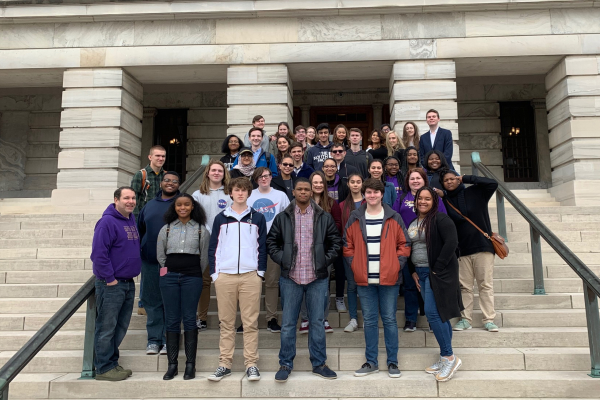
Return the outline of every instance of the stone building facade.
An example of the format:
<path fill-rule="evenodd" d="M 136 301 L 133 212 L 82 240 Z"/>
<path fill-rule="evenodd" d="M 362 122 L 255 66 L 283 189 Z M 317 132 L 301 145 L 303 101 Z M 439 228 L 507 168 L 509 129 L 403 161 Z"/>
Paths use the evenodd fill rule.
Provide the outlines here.
<path fill-rule="evenodd" d="M 117 186 L 128 184 L 134 172 L 147 164 L 146 155 L 152 144 L 167 140 L 182 151 L 178 166 L 188 173 L 198 169 L 202 155 L 220 156 L 221 143 L 228 133 L 244 135 L 256 113 L 265 117 L 269 134 L 274 132 L 279 121 L 307 125 L 353 115 L 370 129 L 389 122 L 400 133 L 405 121 L 415 121 L 426 132 L 425 112 L 432 107 L 440 111 L 442 126 L 453 131 L 455 163 L 463 173 L 470 173 L 470 153 L 477 150 L 495 174 L 516 188 L 549 188 L 553 196 L 564 205 L 596 204 L 592 190 L 598 180 L 600 134 L 595 127 L 600 118 L 600 1 L 506 0 L 333 1 L 328 0 L 248 1 L 0 1 L 0 196 L 51 196 L 53 204 L 105 204 Z M 519 178 L 506 173 L 519 164 L 525 147 L 535 174 Z M 523 111 L 524 117 L 520 142 L 509 134 L 511 119 Z"/>

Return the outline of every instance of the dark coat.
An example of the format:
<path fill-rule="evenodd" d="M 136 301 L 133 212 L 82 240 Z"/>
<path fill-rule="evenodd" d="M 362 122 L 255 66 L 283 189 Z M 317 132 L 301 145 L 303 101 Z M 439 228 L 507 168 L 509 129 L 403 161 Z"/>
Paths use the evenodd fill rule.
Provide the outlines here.
<path fill-rule="evenodd" d="M 283 179 L 280 174 L 279 176 L 275 177 L 272 178 L 270 186 L 275 189 L 284 192 L 282 193 L 286 193 L 290 201 L 294 199 L 293 194 L 287 192 Z M 295 173 L 292 172 L 291 178 L 292 182 L 292 188 L 297 178 L 296 177 Z"/>
<path fill-rule="evenodd" d="M 316 278 L 320 279 L 329 278 L 330 267 L 338 256 L 341 247 L 342 241 L 332 215 L 326 212 L 311 199 L 311 205 L 313 209 L 313 239 L 311 248 Z M 294 199 L 287 208 L 276 216 L 267 236 L 267 247 L 272 260 L 281 267 L 281 277 L 289 278 L 290 270 L 295 267 L 298 250 L 295 240 L 295 213 L 296 202 Z"/>
<path fill-rule="evenodd" d="M 243 175 L 239 169 L 233 169 L 231 170 L 230 171 L 230 178 L 232 179 L 242 177 L 249 179 L 252 184 L 253 188 L 254 189 L 258 188 L 258 184 L 254 181 L 253 181 L 251 176 L 249 177 Z"/>
<path fill-rule="evenodd" d="M 431 142 L 430 131 L 427 132 L 420 137 L 419 146 L 419 155 L 423 163 L 427 153 L 432 150 L 438 150 L 443 153 L 450 168 L 450 169 L 455 170 L 452 163 L 453 147 L 452 132 L 449 130 L 439 127 L 435 139 L 434 145 L 432 148 Z"/>
<path fill-rule="evenodd" d="M 452 219 L 445 214 L 438 212 L 432 226 L 430 235 L 431 239 L 431 244 L 427 250 L 428 261 L 430 269 L 430 283 L 437 306 L 438 312 L 442 321 L 445 322 L 452 318 L 461 316 L 461 312 L 464 308 L 460 289 L 459 276 L 459 265 L 456 255 L 456 251 L 458 244 L 458 237 L 456 229 Z M 415 272 L 415 267 L 409 258 L 408 266 L 411 273 Z"/>

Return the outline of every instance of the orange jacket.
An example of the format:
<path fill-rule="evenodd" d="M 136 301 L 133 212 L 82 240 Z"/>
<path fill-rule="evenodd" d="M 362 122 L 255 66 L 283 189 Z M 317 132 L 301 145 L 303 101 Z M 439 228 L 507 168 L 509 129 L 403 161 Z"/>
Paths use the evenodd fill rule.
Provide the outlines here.
<path fill-rule="evenodd" d="M 390 207 L 384 204 L 383 226 L 380 245 L 380 285 L 389 286 L 400 284 L 402 280 L 401 268 L 405 266 L 411 251 L 411 243 L 401 216 Z M 367 204 L 363 204 L 360 208 L 352 212 L 347 222 L 344 237 L 343 255 L 351 267 L 357 286 L 368 286 L 368 255 L 366 235 L 366 220 L 365 216 Z"/>

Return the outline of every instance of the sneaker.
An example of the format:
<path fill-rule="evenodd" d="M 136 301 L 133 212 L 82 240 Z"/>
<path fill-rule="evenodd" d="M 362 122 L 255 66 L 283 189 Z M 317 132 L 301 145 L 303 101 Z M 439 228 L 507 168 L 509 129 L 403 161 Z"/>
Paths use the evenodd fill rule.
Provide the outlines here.
<path fill-rule="evenodd" d="M 214 373 L 209 376 L 207 380 L 214 381 L 219 381 L 225 377 L 230 376 L 231 374 L 231 369 L 220 366 L 219 366 Z"/>
<path fill-rule="evenodd" d="M 354 376 L 358 377 L 362 377 L 371 374 L 380 372 L 377 366 L 373 366 L 368 361 L 361 366 L 361 368 L 355 371 Z"/>
<path fill-rule="evenodd" d="M 246 373 L 248 381 L 259 381 L 261 378 L 259 371 L 259 369 L 255 366 L 251 366 L 253 367 L 249 367 L 246 371 Z"/>
<path fill-rule="evenodd" d="M 443 360 L 443 365 L 439 373 L 434 376 L 438 382 L 442 382 L 450 380 L 454 374 L 460 367 L 462 364 L 462 360 L 455 355 L 453 361 L 450 361 L 444 358 Z"/>
<path fill-rule="evenodd" d="M 147 314 L 144 307 L 143 306 L 139 306 L 137 312 L 138 315 L 147 315 Z"/>
<path fill-rule="evenodd" d="M 324 320 L 324 324 L 325 332 L 328 333 L 333 333 L 334 331 L 332 327 L 330 325 L 328 321 L 329 320 Z"/>
<path fill-rule="evenodd" d="M 239 334 L 243 334 L 243 325 L 241 325 L 237 328 L 236 333 Z"/>
<path fill-rule="evenodd" d="M 167 355 L 167 349 L 166 344 L 163 344 L 160 348 L 159 356 L 160 355 Z"/>
<path fill-rule="evenodd" d="M 397 378 L 401 377 L 401 372 L 396 364 L 392 363 L 388 365 L 388 374 L 390 378 Z"/>
<path fill-rule="evenodd" d="M 278 325 L 277 320 L 276 318 L 272 318 L 268 323 L 267 326 L 267 330 L 273 333 L 280 333 L 281 331 L 281 327 L 282 326 Z"/>
<path fill-rule="evenodd" d="M 127 372 L 123 370 L 123 371 L 118 370 L 117 367 L 114 368 L 108 371 L 103 374 L 97 374 L 95 377 L 96 380 L 113 381 L 119 381 L 124 380 L 129 376 Z"/>
<path fill-rule="evenodd" d="M 196 325 L 197 325 L 199 331 L 203 331 L 207 329 L 207 321 L 199 319 L 196 321 Z"/>
<path fill-rule="evenodd" d="M 322 378 L 327 379 L 335 379 L 337 378 L 337 374 L 333 371 L 325 364 L 323 366 L 313 367 L 312 373 Z"/>
<path fill-rule="evenodd" d="M 441 369 L 443 365 L 444 360 L 443 357 L 440 356 L 439 360 L 432 365 L 426 368 L 425 367 L 425 372 L 429 374 L 437 374 Z"/>
<path fill-rule="evenodd" d="M 341 313 L 345 313 L 348 311 L 345 305 L 344 298 L 342 297 L 336 297 L 336 307 L 338 312 Z"/>
<path fill-rule="evenodd" d="M 406 321 L 404 328 L 403 328 L 405 332 L 415 332 L 416 330 L 416 323 L 411 321 Z"/>
<path fill-rule="evenodd" d="M 358 324 L 356 319 L 351 319 L 348 324 L 344 330 L 344 332 L 350 332 L 350 333 L 355 331 L 358 330 Z"/>
<path fill-rule="evenodd" d="M 429 323 L 429 328 L 428 328 L 430 333 L 433 333 L 433 330 L 430 324 Z"/>
<path fill-rule="evenodd" d="M 132 370 L 128 369 L 124 369 L 122 366 L 118 365 L 117 365 L 116 369 L 119 371 L 123 371 L 127 373 L 129 377 L 132 376 Z"/>
<path fill-rule="evenodd" d="M 289 376 L 292 372 L 292 370 L 287 366 L 280 366 L 280 367 L 276 374 L 275 375 L 275 381 L 281 383 L 286 382 Z"/>
<path fill-rule="evenodd" d="M 155 344 L 148 344 L 146 350 L 146 354 L 149 355 L 154 355 L 158 354 L 160 349 L 159 345 Z"/>
<path fill-rule="evenodd" d="M 485 324 L 484 327 L 486 329 L 490 332 L 498 332 L 499 330 L 497 324 L 496 326 L 493 322 L 489 322 Z"/>
<path fill-rule="evenodd" d="M 301 323 L 301 325 L 299 329 L 299 333 L 302 334 L 307 334 L 309 329 L 309 321 L 307 320 L 302 320 Z"/>
<path fill-rule="evenodd" d="M 460 331 L 472 329 L 472 327 L 468 320 L 464 319 L 461 319 L 458 323 L 457 322 L 453 328 L 453 331 Z"/>

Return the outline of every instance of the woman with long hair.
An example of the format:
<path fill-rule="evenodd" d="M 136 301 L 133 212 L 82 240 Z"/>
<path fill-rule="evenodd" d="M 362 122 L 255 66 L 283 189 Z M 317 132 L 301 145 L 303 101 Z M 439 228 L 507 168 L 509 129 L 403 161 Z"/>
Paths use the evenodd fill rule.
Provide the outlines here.
<path fill-rule="evenodd" d="M 443 170 L 451 169 L 450 168 L 444 155 L 441 151 L 437 150 L 430 150 L 425 156 L 424 165 L 429 181 L 429 186 L 435 189 L 438 196 L 443 196 L 443 188 L 441 182 L 439 173 Z"/>
<path fill-rule="evenodd" d="M 364 198 L 362 191 L 363 177 L 358 173 L 351 173 L 348 178 L 348 186 L 349 192 L 346 198 L 340 204 L 342 215 L 342 226 L 345 227 L 352 212 L 360 207 L 364 202 Z M 343 259 L 345 275 L 347 282 L 348 310 L 350 317 L 350 321 L 343 331 L 348 332 L 353 332 L 358 329 L 357 314 L 357 292 L 356 283 L 354 279 L 350 265 Z M 343 305 L 344 299 L 336 297 L 336 307 L 340 301 Z"/>
<path fill-rule="evenodd" d="M 373 130 L 370 137 L 369 142 L 372 144 L 368 146 L 367 151 L 370 153 L 374 159 L 378 159 L 383 160 L 388 156 L 388 151 L 386 145 L 386 136 L 381 133 L 381 132 L 377 130 Z"/>
<path fill-rule="evenodd" d="M 281 164 L 282 157 L 288 155 L 289 155 L 289 151 L 292 141 L 287 137 L 280 137 L 276 139 L 276 144 L 278 151 L 276 157 L 277 165 Z"/>
<path fill-rule="evenodd" d="M 341 235 L 343 229 L 341 219 L 341 211 L 339 206 L 335 200 L 329 196 L 328 191 L 326 178 L 322 171 L 316 171 L 312 173 L 309 179 L 312 189 L 312 198 L 318 206 L 322 208 L 326 212 L 331 214 Z M 309 329 L 308 318 L 305 303 L 303 302 L 300 313 L 301 321 L 300 334 L 307 334 Z M 336 280 L 336 296 L 344 296 L 344 283 L 345 275 L 343 271 L 343 264 L 339 267 L 336 259 L 334 263 L 336 276 L 337 280 L 338 270 L 342 278 L 341 293 L 338 289 L 338 285 Z M 333 333 L 333 329 L 328 322 L 329 308 L 329 302 L 327 302 L 324 318 L 324 327 L 326 333 Z M 329 290 L 328 297 L 329 299 Z"/>
<path fill-rule="evenodd" d="M 316 138 L 316 128 L 312 126 L 310 126 L 306 128 L 306 136 L 307 144 L 311 146 L 315 145 L 316 144 L 318 140 Z"/>
<path fill-rule="evenodd" d="M 346 197 L 347 192 L 347 188 L 345 182 L 341 178 L 339 174 L 337 169 L 338 167 L 336 161 L 332 158 L 328 158 L 323 162 L 322 171 L 326 179 L 329 197 L 333 199 L 338 203 Z"/>
<path fill-rule="evenodd" d="M 405 189 L 392 207 L 396 212 L 400 214 L 405 226 L 407 227 L 417 218 L 414 202 L 417 191 L 428 184 L 428 179 L 425 171 L 421 168 L 417 168 L 409 171 L 403 184 Z M 415 332 L 419 308 L 422 301 L 417 290 L 416 286 L 412 280 L 408 268 L 402 270 L 403 275 L 405 306 L 405 321 L 404 332 Z M 438 207 L 438 211 L 446 214 L 447 212 L 443 202 L 439 202 Z"/>
<path fill-rule="evenodd" d="M 341 124 L 338 124 L 333 131 L 333 143 L 336 144 L 342 144 L 347 149 L 349 148 L 348 135 L 348 130 L 345 125 Z"/>
<path fill-rule="evenodd" d="M 419 150 L 419 143 L 420 137 L 418 127 L 414 122 L 405 122 L 404 128 L 403 126 L 402 142 L 405 148 L 412 146 Z"/>
<path fill-rule="evenodd" d="M 209 233 L 205 226 L 207 221 L 206 215 L 202 207 L 188 194 L 184 193 L 175 200 L 164 215 L 165 225 L 160 231 L 157 243 L 157 258 L 161 267 L 160 272 L 159 285 L 164 304 L 166 321 L 168 369 L 163 378 L 165 380 L 172 380 L 178 373 L 178 364 L 179 346 L 182 322 L 184 330 L 184 344 L 186 359 L 186 365 L 183 380 L 195 379 L 196 352 L 198 343 L 198 328 L 196 324 L 196 312 L 202 289 L 203 271 L 208 268 L 208 253 Z"/>
<path fill-rule="evenodd" d="M 206 214 L 206 226 L 210 234 L 214 220 L 217 215 L 229 206 L 232 202 L 228 189 L 230 179 L 230 175 L 222 162 L 212 159 L 204 170 L 200 187 L 191 196 L 199 203 Z M 203 286 L 200 300 L 197 311 L 197 324 L 199 331 L 207 330 L 207 319 L 210 302 L 210 292 L 211 280 L 209 272 L 209 268 L 206 268 L 202 279 Z"/>
<path fill-rule="evenodd" d="M 293 193 L 294 187 L 294 183 L 296 180 L 296 175 L 294 172 L 294 162 L 293 158 L 289 155 L 284 155 L 282 159 L 278 166 L 280 172 L 278 176 L 272 178 L 271 183 L 271 187 L 277 190 L 284 192 L 288 197 L 290 201 L 294 199 Z"/>
<path fill-rule="evenodd" d="M 400 160 L 400 170 L 403 177 L 406 177 L 406 174 L 411 170 L 417 168 L 423 168 L 420 161 L 418 149 L 413 146 L 408 146 L 404 152 L 405 158 Z"/>
<path fill-rule="evenodd" d="M 232 134 L 227 136 L 223 142 L 221 150 L 224 155 L 220 160 L 225 166 L 226 170 L 231 170 L 233 164 L 237 158 L 239 152 L 242 147 L 242 142 L 237 136 Z"/>
<path fill-rule="evenodd" d="M 385 190 L 383 200 L 383 202 L 391 207 L 397 199 L 396 190 L 394 184 L 390 182 L 386 182 L 384 178 L 384 165 L 382 160 L 378 159 L 373 159 L 369 165 L 368 171 L 369 173 L 369 177 L 381 180 L 385 186 Z"/>
<path fill-rule="evenodd" d="M 386 143 L 388 152 L 388 156 L 394 156 L 400 160 L 404 159 L 404 146 L 398 135 L 395 131 L 390 131 L 387 136 L 387 141 Z"/>
<path fill-rule="evenodd" d="M 434 375 L 437 381 L 442 382 L 450 380 L 455 372 L 461 367 L 462 361 L 453 353 L 452 344 L 452 327 L 450 323 L 451 318 L 459 317 L 463 308 L 460 292 L 459 273 L 459 266 L 456 254 L 456 249 L 458 245 L 458 237 L 455 225 L 450 217 L 438 211 L 439 198 L 432 188 L 424 186 L 417 191 L 415 203 L 417 218 L 408 226 L 408 234 L 412 242 L 411 255 L 408 261 L 408 265 L 413 279 L 424 300 L 425 313 L 440 349 L 440 357 L 438 361 L 424 371 Z"/>
<path fill-rule="evenodd" d="M 290 129 L 288 122 L 279 122 L 278 127 L 276 134 L 272 135 L 270 139 L 269 151 L 272 155 L 277 156 L 279 152 L 278 145 L 278 139 L 282 137 L 286 137 L 289 139 L 289 143 L 295 141 L 295 136 Z"/>
<path fill-rule="evenodd" d="M 400 172 L 400 168 L 401 162 L 395 156 L 391 156 L 384 159 L 385 169 L 385 181 L 393 184 L 395 188 L 396 194 L 396 198 L 400 195 L 403 190 L 404 182 L 404 175 Z"/>

